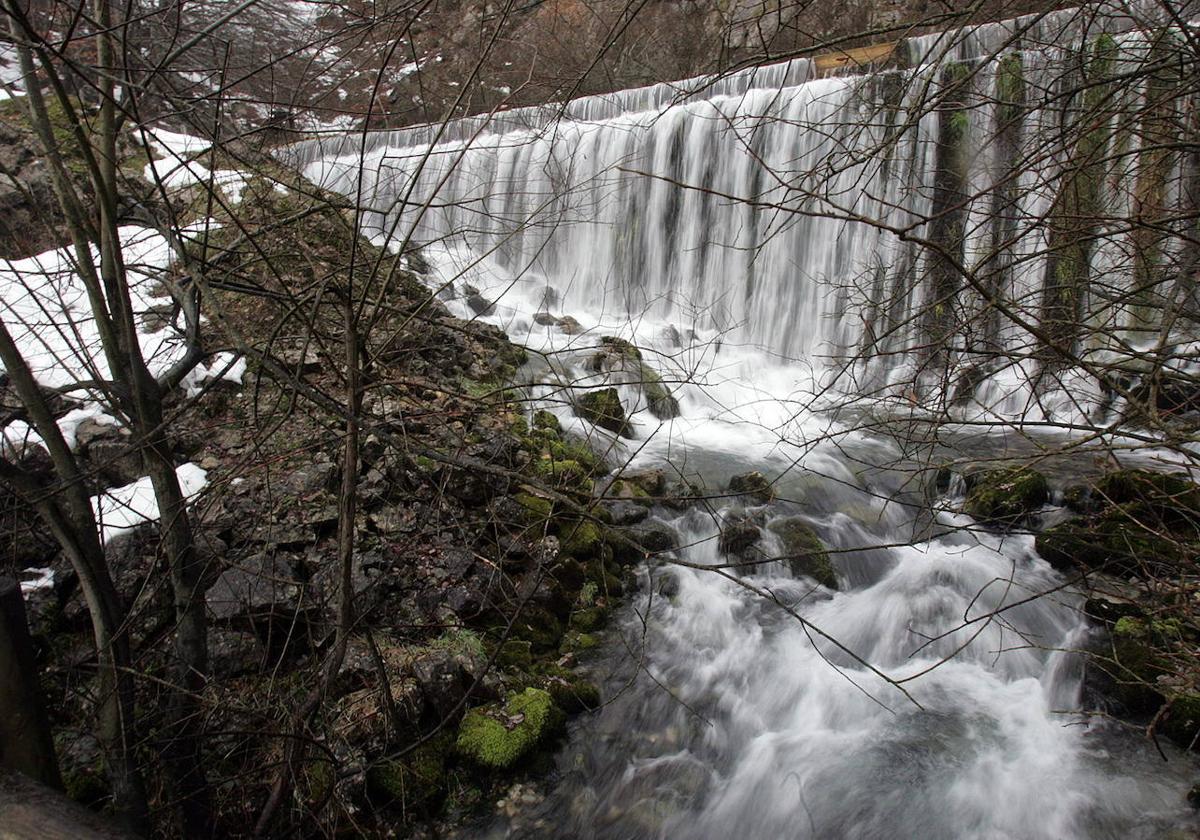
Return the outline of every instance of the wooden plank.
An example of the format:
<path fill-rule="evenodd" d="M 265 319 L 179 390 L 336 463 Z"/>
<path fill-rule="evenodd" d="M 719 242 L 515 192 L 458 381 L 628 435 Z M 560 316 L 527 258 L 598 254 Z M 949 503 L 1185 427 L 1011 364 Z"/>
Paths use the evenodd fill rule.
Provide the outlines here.
<path fill-rule="evenodd" d="M 852 70 L 880 64 L 891 60 L 900 42 L 894 41 L 867 46 L 835 51 L 814 57 L 815 70 L 818 74 L 823 75 L 848 68 Z"/>

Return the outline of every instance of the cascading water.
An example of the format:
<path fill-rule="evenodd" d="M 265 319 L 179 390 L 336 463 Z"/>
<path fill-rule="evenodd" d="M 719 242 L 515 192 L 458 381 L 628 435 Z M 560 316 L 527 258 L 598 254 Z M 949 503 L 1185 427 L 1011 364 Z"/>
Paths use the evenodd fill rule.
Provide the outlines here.
<path fill-rule="evenodd" d="M 664 465 L 711 488 L 750 468 L 773 478 L 777 498 L 767 505 L 720 498 L 681 514 L 655 507 L 652 515 L 676 530 L 682 547 L 642 573 L 642 584 L 593 665 L 607 677 L 604 709 L 575 724 L 548 799 L 482 830 L 487 836 L 767 838 L 1158 838 L 1197 827 L 1183 799 L 1197 769 L 1191 759 L 1166 746 L 1167 761 L 1134 734 L 1085 716 L 1080 648 L 1089 642 L 1077 595 L 1035 553 L 1031 535 L 976 529 L 946 494 L 934 500 L 912 480 L 939 452 L 1009 455 L 1021 442 L 1003 434 L 946 433 L 915 455 L 902 434 L 868 433 L 841 407 L 892 400 L 912 416 L 935 404 L 967 415 L 1072 421 L 1098 412 L 1099 384 L 1084 371 L 1061 372 L 1050 386 L 1034 383 L 1023 317 L 1040 319 L 1048 248 L 1045 223 L 1073 145 L 1058 141 L 1081 56 L 1094 55 L 1099 34 L 1130 29 L 1122 15 L 1064 13 L 914 39 L 905 46 L 908 68 L 869 76 L 815 78 L 808 60 L 453 123 L 300 144 L 289 152 L 314 182 L 364 200 L 366 227 L 383 240 L 419 243 L 433 268 L 428 278 L 455 314 L 495 322 L 539 353 L 523 372 L 532 400 L 553 410 L 568 430 L 600 440 L 634 465 Z M 717 546 L 722 523 L 747 515 L 764 527 L 767 555 L 780 553 L 771 524 L 798 517 L 832 550 L 838 591 L 779 561 L 734 573 Z M 962 263 L 986 268 L 1006 317 L 976 318 L 987 302 L 976 287 L 941 297 L 936 260 L 913 239 L 936 240 L 936 218 L 959 219 Z M 570 393 L 614 385 L 632 422 L 633 440 L 612 440 L 573 413 Z M 946 374 L 925 377 L 930 312 L 952 306 L 959 326 L 943 336 Z M 611 334 L 634 340 L 647 366 L 623 370 L 597 363 L 597 338 Z M 1014 362 L 969 378 L 969 406 L 951 386 L 984 345 L 1016 354 Z M 1113 274 L 1121 244 L 1116 234 L 1089 251 L 1092 271 Z M 1003 126 L 1014 67 L 1022 83 L 1019 132 Z M 1148 50 L 1145 32 L 1120 34 L 1118 67 Z M 1131 316 L 1123 303 L 1089 309 L 1093 321 L 1124 326 Z M 665 411 L 646 382 L 652 369 L 678 403 Z M 1110 188 L 1122 175 L 1114 169 L 1105 179 L 1110 214 L 1130 199 Z M 960 197 L 948 203 L 945 174 L 953 156 Z"/>

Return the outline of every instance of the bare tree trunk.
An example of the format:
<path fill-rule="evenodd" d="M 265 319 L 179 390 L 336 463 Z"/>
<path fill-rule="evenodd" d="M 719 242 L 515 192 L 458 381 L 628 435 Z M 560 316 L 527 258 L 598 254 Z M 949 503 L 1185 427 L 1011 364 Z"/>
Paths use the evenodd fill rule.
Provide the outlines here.
<path fill-rule="evenodd" d="M 29 633 L 20 585 L 11 577 L 0 577 L 0 766 L 21 772 L 35 780 L 56 788 L 61 786 L 53 742 L 37 678 L 32 642 Z"/>

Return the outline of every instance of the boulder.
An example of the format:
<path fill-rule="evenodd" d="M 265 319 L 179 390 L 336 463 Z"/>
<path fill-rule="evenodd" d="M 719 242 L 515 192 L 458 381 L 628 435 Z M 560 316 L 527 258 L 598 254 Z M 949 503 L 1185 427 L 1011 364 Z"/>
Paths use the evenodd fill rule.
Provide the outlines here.
<path fill-rule="evenodd" d="M 822 585 L 830 589 L 838 589 L 837 576 L 826 549 L 814 530 L 801 517 L 787 517 L 768 522 L 767 529 L 779 539 L 783 553 L 775 559 L 786 564 L 795 576 L 812 578 Z"/>
<path fill-rule="evenodd" d="M 528 688 L 521 692 L 510 696 L 503 705 L 496 704 L 470 710 L 463 719 L 458 731 L 456 750 L 465 759 L 485 769 L 500 770 L 512 767 L 516 762 L 553 737 L 561 726 L 564 717 L 547 691 L 535 688 Z"/>
<path fill-rule="evenodd" d="M 293 563 L 283 555 L 261 552 L 250 556 L 223 572 L 209 590 L 206 599 L 210 614 L 217 622 L 235 622 L 246 620 L 254 624 L 261 621 L 286 622 L 292 619 L 302 607 L 304 587 Z"/>
<path fill-rule="evenodd" d="M 601 509 L 605 511 L 613 525 L 620 526 L 633 525 L 646 519 L 650 512 L 645 505 L 619 498 L 615 500 L 601 502 Z"/>
<path fill-rule="evenodd" d="M 559 331 L 567 335 L 578 335 L 586 331 L 579 322 L 571 316 L 563 316 L 555 322 Z"/>
<path fill-rule="evenodd" d="M 1029 467 L 1020 466 L 982 471 L 967 476 L 967 494 L 962 510 L 981 523 L 1001 527 L 1012 526 L 1022 521 L 1049 501 L 1049 489 L 1045 476 Z"/>
<path fill-rule="evenodd" d="M 728 489 L 731 494 L 748 496 L 754 501 L 760 504 L 767 504 L 775 498 L 775 493 L 770 481 L 760 472 L 752 471 L 742 474 L 732 476 L 729 481 Z"/>
<path fill-rule="evenodd" d="M 476 316 L 488 316 L 494 314 L 495 310 L 495 304 L 482 295 L 478 290 L 473 287 L 468 285 L 464 290 L 466 294 L 465 300 L 468 307 Z"/>
<path fill-rule="evenodd" d="M 722 526 L 718 542 L 718 549 L 725 554 L 739 554 L 752 546 L 760 539 L 761 533 L 758 525 L 754 523 L 750 517 L 737 517 L 729 520 Z"/>
<path fill-rule="evenodd" d="M 627 384 L 636 384 L 645 396 L 647 407 L 654 416 L 661 420 L 673 419 L 679 415 L 679 404 L 664 383 L 661 377 L 644 359 L 640 350 L 627 340 L 615 337 L 601 337 L 598 349 L 592 356 L 588 366 L 595 372 L 619 372 L 625 375 L 622 380 Z"/>
<path fill-rule="evenodd" d="M 140 451 L 134 446 L 131 432 L 123 426 L 113 423 L 107 424 L 101 423 L 92 418 L 87 418 L 76 428 L 76 449 L 91 470 L 100 475 L 107 486 L 124 486 L 137 481 L 144 473 Z"/>
<path fill-rule="evenodd" d="M 623 437 L 633 438 L 632 429 L 625 414 L 617 389 L 612 387 L 582 393 L 573 404 L 576 415 L 600 427 Z"/>

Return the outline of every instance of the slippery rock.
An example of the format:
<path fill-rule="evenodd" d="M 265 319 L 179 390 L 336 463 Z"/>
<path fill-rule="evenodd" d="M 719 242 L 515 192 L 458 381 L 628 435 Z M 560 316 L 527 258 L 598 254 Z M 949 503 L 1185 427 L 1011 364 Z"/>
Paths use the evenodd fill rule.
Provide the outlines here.
<path fill-rule="evenodd" d="M 1002 527 L 1015 525 L 1043 506 L 1049 500 L 1049 488 L 1044 475 L 1028 467 L 1012 467 L 1008 468 L 987 470 L 967 475 L 967 494 L 962 510 L 983 524 Z"/>
<path fill-rule="evenodd" d="M 718 542 L 718 549 L 725 554 L 737 554 L 749 548 L 759 540 L 761 535 L 759 527 L 748 517 L 737 517 L 729 520 L 722 526 Z"/>
<path fill-rule="evenodd" d="M 816 533 L 801 517 L 787 517 L 768 522 L 767 529 L 778 539 L 783 553 L 775 559 L 784 562 L 795 576 L 811 577 L 823 586 L 832 589 L 837 589 L 838 583 L 835 571 L 825 547 Z"/>
<path fill-rule="evenodd" d="M 623 437 L 633 438 L 632 429 L 627 419 L 616 388 L 606 388 L 584 393 L 577 398 L 574 405 L 575 414 L 599 427 Z"/>
<path fill-rule="evenodd" d="M 728 488 L 731 494 L 748 496 L 754 501 L 760 504 L 770 503 L 775 497 L 775 493 L 770 481 L 760 472 L 753 471 L 742 474 L 732 476 L 729 481 Z"/>

